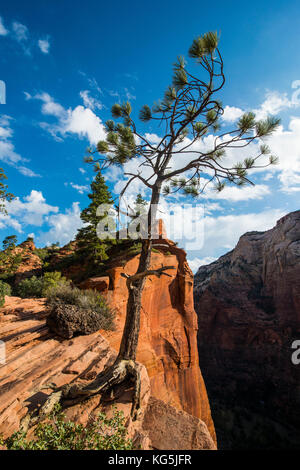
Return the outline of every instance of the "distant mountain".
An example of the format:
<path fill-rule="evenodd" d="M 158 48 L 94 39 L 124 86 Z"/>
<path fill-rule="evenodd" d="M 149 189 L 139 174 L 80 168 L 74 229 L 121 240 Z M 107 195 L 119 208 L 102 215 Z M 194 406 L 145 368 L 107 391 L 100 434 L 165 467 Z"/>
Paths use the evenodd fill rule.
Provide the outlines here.
<path fill-rule="evenodd" d="M 249 232 L 242 236 L 234 250 L 207 266 L 201 266 L 195 276 L 194 291 L 195 308 L 199 319 L 198 345 L 200 365 L 207 387 L 220 448 L 300 448 L 300 365 L 294 365 L 291 360 L 293 351 L 291 347 L 294 340 L 300 340 L 300 211 L 296 211 L 280 219 L 274 228 L 265 232 Z"/>

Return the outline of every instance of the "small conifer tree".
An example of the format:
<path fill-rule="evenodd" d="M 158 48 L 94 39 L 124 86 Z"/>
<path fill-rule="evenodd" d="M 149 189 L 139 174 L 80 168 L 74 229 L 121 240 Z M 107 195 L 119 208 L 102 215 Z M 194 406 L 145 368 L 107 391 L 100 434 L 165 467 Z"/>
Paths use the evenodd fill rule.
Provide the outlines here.
<path fill-rule="evenodd" d="M 77 236 L 79 250 L 87 254 L 88 258 L 96 263 L 106 260 L 108 258 L 107 253 L 113 242 L 112 240 L 99 239 L 97 232 L 97 226 L 105 216 L 105 214 L 101 216 L 97 215 L 97 211 L 98 207 L 105 204 L 109 205 L 113 205 L 113 199 L 103 176 L 98 172 L 94 180 L 91 184 L 91 192 L 88 196 L 91 201 L 88 207 L 83 210 L 81 214 L 81 219 L 86 225 L 79 229 Z M 110 227 L 111 229 L 112 221 L 111 220 Z"/>

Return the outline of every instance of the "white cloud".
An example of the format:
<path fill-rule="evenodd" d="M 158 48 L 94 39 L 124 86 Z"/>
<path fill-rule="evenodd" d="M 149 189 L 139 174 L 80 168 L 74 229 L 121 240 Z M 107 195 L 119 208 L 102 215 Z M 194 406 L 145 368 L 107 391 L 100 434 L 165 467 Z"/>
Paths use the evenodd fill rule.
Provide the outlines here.
<path fill-rule="evenodd" d="M 245 112 L 241 109 L 236 107 L 232 107 L 227 105 L 228 106 L 225 106 L 223 115 L 222 116 L 222 120 L 228 122 L 233 122 L 240 118 L 243 114 Z"/>
<path fill-rule="evenodd" d="M 55 102 L 51 96 L 47 93 L 43 92 L 43 93 L 35 95 L 33 98 L 42 101 L 42 106 L 41 110 L 44 115 L 49 115 L 54 116 L 60 119 L 65 119 L 67 116 L 67 112 L 59 103 Z M 26 94 L 27 98 L 26 97 L 27 100 L 32 98 L 31 94 Z"/>
<path fill-rule="evenodd" d="M 259 184 L 255 186 L 246 186 L 242 187 L 232 186 L 226 186 L 222 191 L 217 193 L 210 190 L 206 193 L 205 197 L 215 199 L 222 199 L 230 201 L 239 201 L 263 199 L 262 198 L 267 195 L 270 194 L 270 190 L 268 186 Z"/>
<path fill-rule="evenodd" d="M 269 115 L 276 115 L 285 109 L 292 108 L 299 106 L 299 104 L 294 102 L 288 98 L 287 93 L 280 93 L 277 91 L 267 91 L 265 100 L 258 109 L 253 109 L 257 119 L 265 119 Z"/>
<path fill-rule="evenodd" d="M 269 210 L 266 210 L 259 213 L 253 213 L 234 215 L 228 215 L 216 217 L 205 217 L 204 222 L 204 242 L 203 247 L 199 247 L 201 256 L 203 252 L 203 257 L 213 257 L 223 252 L 231 250 L 237 243 L 240 236 L 249 231 L 264 231 L 273 227 L 276 223 L 278 219 L 285 215 L 286 210 L 276 209 Z"/>
<path fill-rule="evenodd" d="M 289 109 L 298 107 L 300 103 L 297 100 L 289 99 L 287 93 L 281 93 L 275 90 L 268 90 L 265 95 L 265 98 L 259 108 L 253 110 L 256 116 L 256 120 L 264 119 L 270 115 L 276 115 L 285 109 Z M 232 106 L 225 106 L 223 115 L 222 119 L 227 122 L 233 122 L 240 118 L 245 111 L 239 108 Z"/>
<path fill-rule="evenodd" d="M 6 203 L 6 207 L 8 215 L 1 214 L 0 223 L 0 228 L 5 228 L 5 226 L 13 226 L 18 232 L 22 232 L 24 226 L 29 225 L 41 226 L 44 222 L 45 216 L 52 212 L 58 212 L 58 207 L 48 205 L 41 191 L 32 190 L 30 194 L 26 196 L 22 200 L 18 197 L 11 201 Z"/>
<path fill-rule="evenodd" d="M 27 226 L 33 226 L 40 227 L 48 225 L 50 229 L 46 232 L 41 232 L 35 236 L 35 241 L 41 245 L 50 244 L 58 241 L 62 244 L 67 243 L 74 238 L 78 230 L 83 224 L 80 218 L 80 208 L 78 202 L 74 202 L 71 207 L 63 212 L 59 212 L 59 207 L 51 205 L 47 203 L 41 191 L 32 190 L 29 195 L 22 198 L 17 197 L 12 201 L 6 204 L 8 215 L 0 213 L 0 229 L 4 229 L 10 227 L 22 234 Z M 32 233 L 28 236 L 34 236 Z"/>
<path fill-rule="evenodd" d="M 30 169 L 24 166 L 17 166 L 17 170 L 22 174 L 25 176 L 32 177 L 40 177 L 42 176 L 36 173 Z"/>
<path fill-rule="evenodd" d="M 28 168 L 22 164 L 28 161 L 19 154 L 15 151 L 15 147 L 12 141 L 13 133 L 10 123 L 12 119 L 8 116 L 3 115 L 0 119 L 0 160 L 14 167 L 21 173 L 26 176 L 32 177 L 36 177 L 40 176 Z"/>
<path fill-rule="evenodd" d="M 74 238 L 76 234 L 78 229 L 82 227 L 83 223 L 80 217 L 80 208 L 78 202 L 74 202 L 71 208 L 66 210 L 65 212 L 53 215 L 47 217 L 46 220 L 48 224 L 51 228 L 48 232 L 40 233 L 38 237 L 38 243 L 45 245 L 49 245 L 52 243 L 58 242 L 62 245 L 67 243 Z"/>
<path fill-rule="evenodd" d="M 9 32 L 4 25 L 2 17 L 0 17 L 0 36 L 6 36 Z"/>
<path fill-rule="evenodd" d="M 16 231 L 20 233 L 22 232 L 22 228 L 21 224 L 17 220 L 10 216 L 2 213 L 0 213 L 0 229 L 6 229 L 9 227 L 11 227 Z"/>
<path fill-rule="evenodd" d="M 58 103 L 47 93 L 41 93 L 32 97 L 29 93 L 25 93 L 26 99 L 37 99 L 42 101 L 42 112 L 44 115 L 48 115 L 56 117 L 58 121 L 57 124 L 40 123 L 41 127 L 48 131 L 50 134 L 59 139 L 69 134 L 75 134 L 81 138 L 85 138 L 89 140 L 90 144 L 96 145 L 100 139 L 105 139 L 105 130 L 101 120 L 90 108 L 86 108 L 80 105 L 73 109 L 72 108 L 66 109 Z"/>
<path fill-rule="evenodd" d="M 86 90 L 80 92 L 80 97 L 82 98 L 84 105 L 86 108 L 90 108 L 91 110 L 98 109 L 102 109 L 103 107 L 102 103 L 98 100 L 90 95 L 90 91 Z"/>
<path fill-rule="evenodd" d="M 15 39 L 19 42 L 27 41 L 28 39 L 29 32 L 27 26 L 18 22 L 13 22 L 12 27 L 14 33 Z"/>
<path fill-rule="evenodd" d="M 79 168 L 80 173 L 84 175 L 86 172 L 87 171 L 82 168 Z"/>
<path fill-rule="evenodd" d="M 188 263 L 193 273 L 196 273 L 200 266 L 205 265 L 207 265 L 215 261 L 217 258 L 212 257 L 196 258 L 198 257 L 192 259 L 188 259 Z"/>
<path fill-rule="evenodd" d="M 12 25 L 12 38 L 19 43 L 19 44 L 23 50 L 25 55 L 30 56 L 31 56 L 31 46 L 29 42 L 29 31 L 27 27 L 27 26 L 18 22 L 13 22 Z"/>
<path fill-rule="evenodd" d="M 300 140 L 300 117 L 292 117 L 289 123 L 288 130 L 284 130 L 282 125 L 268 140 L 268 144 L 272 150 L 272 151 L 279 159 L 279 164 L 272 170 L 278 172 L 278 177 L 281 184 L 281 190 L 288 193 L 298 191 L 300 190 L 300 148 L 299 144 Z"/>
<path fill-rule="evenodd" d="M 91 109 L 81 106 L 77 106 L 74 110 L 68 109 L 68 118 L 64 124 L 62 128 L 62 133 L 72 133 L 76 134 L 81 138 L 87 138 L 91 144 L 96 145 L 101 139 L 105 139 L 106 135 L 103 125 L 99 117 L 96 116 Z"/>
<path fill-rule="evenodd" d="M 82 194 L 89 191 L 90 187 L 89 185 L 81 185 L 75 184 L 72 182 L 68 183 L 65 183 L 66 186 L 70 185 L 73 189 L 77 190 L 80 194 Z"/>
<path fill-rule="evenodd" d="M 50 52 L 50 43 L 49 38 L 45 38 L 47 39 L 42 39 L 38 40 L 38 45 L 42 53 L 47 54 Z"/>

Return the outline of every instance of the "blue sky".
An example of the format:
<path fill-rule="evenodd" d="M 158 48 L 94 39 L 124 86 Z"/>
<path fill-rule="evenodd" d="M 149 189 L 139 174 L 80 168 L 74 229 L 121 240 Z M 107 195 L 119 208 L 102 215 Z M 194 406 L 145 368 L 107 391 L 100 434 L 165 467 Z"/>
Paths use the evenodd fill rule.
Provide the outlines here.
<path fill-rule="evenodd" d="M 72 238 L 80 224 L 79 212 L 88 204 L 87 192 L 94 171 L 82 162 L 86 147 L 101 138 L 103 131 L 102 122 L 109 118 L 111 104 L 129 98 L 136 113 L 144 103 L 151 104 L 162 95 L 171 78 L 173 62 L 179 54 L 186 55 L 193 38 L 209 30 L 218 30 L 221 34 L 220 48 L 225 64 L 226 84 L 220 96 L 225 106 L 224 126 L 228 125 L 245 110 L 255 110 L 261 118 L 272 112 L 282 118 L 282 127 L 269 141 L 270 147 L 280 159 L 280 164 L 275 168 L 253 174 L 255 188 L 227 190 L 222 196 L 208 195 L 201 203 L 205 203 L 204 241 L 197 249 L 189 250 L 188 257 L 194 270 L 201 263 L 210 261 L 232 248 L 242 233 L 249 230 L 263 230 L 272 227 L 281 215 L 299 208 L 300 174 L 300 93 L 298 102 L 297 90 L 300 86 L 300 57 L 299 53 L 300 5 L 298 1 L 253 1 L 250 6 L 234 1 L 208 3 L 192 1 L 153 1 L 149 4 L 142 1 L 116 1 L 112 4 L 100 1 L 13 0 L 0 3 L 0 78 L 7 86 L 6 104 L 0 104 L 0 163 L 8 177 L 9 189 L 18 197 L 8 208 L 9 216 L 0 218 L 0 239 L 13 232 L 21 241 L 33 233 L 38 245 L 59 241 L 62 245 Z M 123 177 L 117 172 L 110 172 L 107 176 L 111 190 L 117 192 Z"/>

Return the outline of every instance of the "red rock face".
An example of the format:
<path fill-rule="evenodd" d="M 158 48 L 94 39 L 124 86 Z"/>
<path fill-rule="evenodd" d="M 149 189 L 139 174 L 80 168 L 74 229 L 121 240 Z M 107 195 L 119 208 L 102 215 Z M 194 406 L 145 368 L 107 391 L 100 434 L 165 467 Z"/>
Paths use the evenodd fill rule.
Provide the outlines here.
<path fill-rule="evenodd" d="M 142 299 L 141 326 L 137 359 L 146 366 L 150 378 L 152 395 L 157 398 L 204 421 L 215 440 L 215 433 L 205 386 L 199 367 L 197 345 L 197 319 L 193 304 L 193 275 L 187 263 L 185 252 L 181 249 L 177 248 L 173 242 L 166 240 L 157 240 L 153 243 L 156 248 L 151 257 L 151 268 L 157 268 L 166 265 L 174 266 L 174 270 L 169 271 L 170 276 L 152 277 L 146 281 Z M 120 274 L 124 272 L 130 275 L 136 272 L 138 264 L 138 257 L 134 257 L 123 266 L 112 268 L 108 273 L 110 281 L 107 293 L 107 298 L 110 304 L 117 311 L 117 332 L 101 332 L 116 350 L 119 348 L 126 312 L 127 292 L 126 281 Z M 102 287 L 104 279 L 99 280 Z"/>
<path fill-rule="evenodd" d="M 53 382 L 58 386 L 74 381 L 87 384 L 115 360 L 116 352 L 99 332 L 66 340 L 56 337 L 47 329 L 45 321 L 47 315 L 43 299 L 21 299 L 14 297 L 7 297 L 5 307 L 0 310 L 0 335 L 6 346 L 6 363 L 0 366 L 0 434 L 7 437 L 19 429 L 21 420 L 29 411 L 44 403 L 51 390 L 46 388 L 40 389 L 47 384 Z M 133 391 L 130 387 L 126 389 L 114 404 L 125 415 L 129 436 L 137 448 L 148 449 L 216 449 L 215 444 L 205 423 L 201 420 L 185 412 L 177 410 L 152 396 L 150 381 L 145 366 L 140 365 L 141 383 L 141 408 L 136 421 L 132 421 L 130 415 Z M 101 410 L 109 416 L 113 413 L 111 403 L 100 403 L 100 396 L 94 396 L 88 400 L 66 410 L 67 419 L 85 424 L 92 420 Z"/>
<path fill-rule="evenodd" d="M 199 321 L 198 341 L 200 362 L 213 408 L 218 437 L 225 447 L 236 446 L 245 447 L 253 445 L 272 448 L 299 445 L 298 431 L 300 422 L 300 366 L 293 365 L 291 359 L 292 351 L 291 346 L 293 341 L 300 338 L 300 210 L 281 218 L 272 230 L 265 232 L 250 232 L 241 237 L 235 249 L 210 265 L 200 267 L 195 277 L 194 299 Z M 249 424 L 251 417 L 255 416 L 257 429 L 248 441 L 243 438 L 236 425 L 235 438 L 224 430 L 230 409 L 237 423 L 237 415 L 240 414 L 240 428 Z"/>

